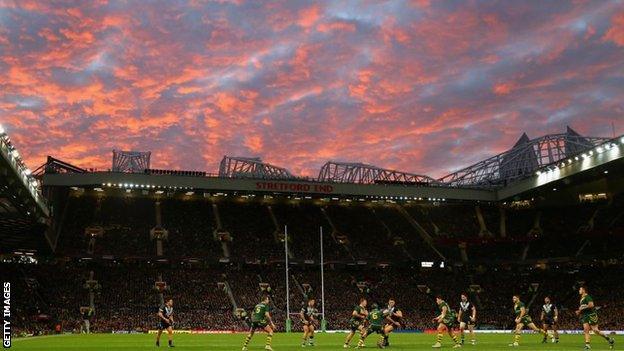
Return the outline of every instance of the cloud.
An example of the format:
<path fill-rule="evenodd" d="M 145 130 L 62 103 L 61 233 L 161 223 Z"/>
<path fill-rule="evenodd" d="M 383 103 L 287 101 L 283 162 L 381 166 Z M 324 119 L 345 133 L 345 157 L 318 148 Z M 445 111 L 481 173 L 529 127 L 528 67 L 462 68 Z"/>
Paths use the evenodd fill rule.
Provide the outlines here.
<path fill-rule="evenodd" d="M 611 41 L 616 44 L 620 46 L 624 46 L 624 10 L 611 18 L 611 26 L 608 30 L 603 36 L 603 40 L 607 41 Z"/>
<path fill-rule="evenodd" d="M 0 1 L 0 73 L 0 118 L 30 166 L 37 167 L 48 154 L 88 168 L 110 168 L 112 147 L 153 151 L 153 167 L 215 171 L 223 155 L 257 156 L 300 174 L 315 176 L 321 165 L 329 159 L 359 161 L 411 172 L 439 176 L 507 149 L 524 130 L 533 137 L 552 132 L 562 132 L 567 124 L 587 135 L 610 135 L 612 121 L 618 133 L 624 133 L 624 14 L 618 1 L 586 2 L 527 2 L 343 1 L 310 2 L 286 0 L 265 3 L 237 1 L 147 2 L 97 1 L 48 4 L 42 1 Z"/>

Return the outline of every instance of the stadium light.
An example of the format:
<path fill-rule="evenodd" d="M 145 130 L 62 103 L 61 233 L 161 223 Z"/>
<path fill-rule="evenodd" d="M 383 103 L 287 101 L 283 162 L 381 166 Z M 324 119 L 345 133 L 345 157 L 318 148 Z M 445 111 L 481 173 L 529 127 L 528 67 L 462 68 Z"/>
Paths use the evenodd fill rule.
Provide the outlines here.
<path fill-rule="evenodd" d="M 593 156 L 594 152 L 593 154 L 593 151 L 590 150 L 588 154 L 590 155 L 588 156 Z"/>
<path fill-rule="evenodd" d="M 598 153 L 602 153 L 603 152 L 603 148 L 600 146 L 598 147 L 596 148 L 598 149 L 596 149 Z"/>
<path fill-rule="evenodd" d="M 537 170 L 539 171 L 536 171 L 536 175 L 539 176 L 541 175 L 541 171 Z"/>
<path fill-rule="evenodd" d="M 4 128 L 0 123 L 0 135 L 6 134 L 4 133 L 6 132 Z"/>
<path fill-rule="evenodd" d="M 574 161 L 578 161 L 579 159 L 579 158 L 577 155 L 574 159 L 576 160 Z"/>
<path fill-rule="evenodd" d="M 11 154 L 14 158 L 18 159 L 20 156 L 19 152 L 15 149 L 11 152 Z"/>

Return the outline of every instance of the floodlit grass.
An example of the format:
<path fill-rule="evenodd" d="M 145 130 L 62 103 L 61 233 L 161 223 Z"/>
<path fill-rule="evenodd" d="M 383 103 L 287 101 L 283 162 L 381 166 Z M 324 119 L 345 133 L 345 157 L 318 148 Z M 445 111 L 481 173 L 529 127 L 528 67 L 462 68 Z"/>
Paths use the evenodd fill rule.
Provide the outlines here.
<path fill-rule="evenodd" d="M 160 349 L 155 346 L 155 335 L 140 334 L 130 335 L 93 334 L 89 335 L 71 335 L 49 336 L 19 339 L 13 339 L 13 350 L 60 351 L 72 350 L 81 351 L 128 350 L 149 350 L 168 349 L 166 336 L 162 338 Z M 541 344 L 541 337 L 537 335 L 522 335 L 520 348 L 512 348 L 508 346 L 512 338 L 511 334 L 479 334 L 477 346 L 466 344 L 463 349 L 468 350 L 541 350 L 556 351 L 583 350 L 583 335 L 562 335 L 559 344 Z M 245 334 L 223 334 L 203 335 L 175 334 L 174 338 L 175 350 L 227 350 L 231 351 L 240 350 Z M 387 350 L 430 350 L 436 336 L 427 334 L 392 334 L 391 339 L 391 345 Z M 305 348 L 309 350 L 322 351 L 342 350 L 345 334 L 318 334 L 316 338 L 316 346 Z M 274 337 L 273 347 L 275 351 L 296 350 L 303 349 L 300 344 L 300 334 L 296 333 L 288 334 L 277 333 Z M 250 351 L 257 350 L 264 351 L 265 334 L 256 334 L 249 347 Z M 592 343 L 592 350 L 610 350 L 607 344 L 602 338 L 594 337 Z M 376 349 L 377 335 L 371 335 L 367 341 L 367 349 Z M 451 340 L 445 335 L 442 349 L 450 350 L 452 346 Z M 616 336 L 615 350 L 621 349 L 624 340 L 621 336 Z M 355 339 L 352 343 L 352 348 L 357 344 Z"/>

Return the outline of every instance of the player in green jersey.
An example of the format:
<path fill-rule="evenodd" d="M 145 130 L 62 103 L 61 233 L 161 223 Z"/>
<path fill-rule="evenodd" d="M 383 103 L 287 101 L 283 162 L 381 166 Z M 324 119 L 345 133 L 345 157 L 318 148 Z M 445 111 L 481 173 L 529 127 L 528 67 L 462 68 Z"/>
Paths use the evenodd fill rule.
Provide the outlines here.
<path fill-rule="evenodd" d="M 588 288 L 582 285 L 579 289 L 579 294 L 581 297 L 580 302 L 580 306 L 576 313 L 578 315 L 583 326 L 585 341 L 585 350 L 591 350 L 590 342 L 591 338 L 590 333 L 592 331 L 596 334 L 604 338 L 609 344 L 612 350 L 614 346 L 614 339 L 609 337 L 603 332 L 599 330 L 598 323 L 598 317 L 592 297 L 588 293 Z"/>
<path fill-rule="evenodd" d="M 257 329 L 263 329 L 267 334 L 265 349 L 266 350 L 272 351 L 272 343 L 273 333 L 276 328 L 272 320 L 269 310 L 269 302 L 270 300 L 268 295 L 264 295 L 260 303 L 256 305 L 252 313 L 250 330 L 245 339 L 242 351 L 247 351 L 249 342 Z"/>
<path fill-rule="evenodd" d="M 359 304 L 353 309 L 350 320 L 350 332 L 347 337 L 343 346 L 345 348 L 349 348 L 349 345 L 356 332 L 364 333 L 363 332 L 364 323 L 368 317 L 368 313 L 366 309 L 367 303 L 367 298 L 360 298 Z"/>
<path fill-rule="evenodd" d="M 362 333 L 359 341 L 358 342 L 357 348 L 364 348 L 365 346 L 364 342 L 367 336 L 373 333 L 376 333 L 381 335 L 379 340 L 377 344 L 379 348 L 385 348 L 384 338 L 385 334 L 384 329 L 384 321 L 386 316 L 384 314 L 376 303 L 371 304 L 371 310 L 368 315 L 368 327 Z"/>
<path fill-rule="evenodd" d="M 516 327 L 514 331 L 514 337 L 513 341 L 509 346 L 515 347 L 519 346 L 519 342 L 521 333 L 524 327 L 528 327 L 533 330 L 541 333 L 542 335 L 547 336 L 547 332 L 540 328 L 535 325 L 528 313 L 529 312 L 524 303 L 520 299 L 519 295 L 514 295 L 512 299 L 514 304 L 514 308 L 515 318 Z"/>
<path fill-rule="evenodd" d="M 443 299 L 441 296 L 437 296 L 436 301 L 439 311 L 439 315 L 432 320 L 438 323 L 437 332 L 436 343 L 431 347 L 436 348 L 441 348 L 442 345 L 441 342 L 445 331 L 447 331 L 449 336 L 452 338 L 455 344 L 452 348 L 459 348 L 462 346 L 459 341 L 458 336 L 454 333 L 453 328 L 456 324 L 457 320 L 455 313 Z"/>

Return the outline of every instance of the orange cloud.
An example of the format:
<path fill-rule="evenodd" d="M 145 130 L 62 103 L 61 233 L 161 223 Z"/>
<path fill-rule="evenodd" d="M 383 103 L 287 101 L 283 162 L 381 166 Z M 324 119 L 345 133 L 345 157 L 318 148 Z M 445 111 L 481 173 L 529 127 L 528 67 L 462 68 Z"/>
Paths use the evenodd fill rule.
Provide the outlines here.
<path fill-rule="evenodd" d="M 611 26 L 608 30 L 603 37 L 603 40 L 607 41 L 611 41 L 620 46 L 624 46 L 624 12 L 614 15 L 611 19 Z"/>
<path fill-rule="evenodd" d="M 317 5 L 304 9 L 299 12 L 299 17 L 297 21 L 298 25 L 305 28 L 308 28 L 312 26 L 319 20 L 320 16 L 320 9 Z"/>
<path fill-rule="evenodd" d="M 496 95 L 507 95 L 512 92 L 512 91 L 515 87 L 513 83 L 501 83 L 494 85 L 494 86 L 492 90 Z"/>
<path fill-rule="evenodd" d="M 71 6 L 26 0 L 0 3 L 1 12 L 11 20 L 0 27 L 0 119 L 30 165 L 38 165 L 50 154 L 85 167 L 110 168 L 110 149 L 115 146 L 153 151 L 153 167 L 215 170 L 223 154 L 254 154 L 303 174 L 316 174 L 319 166 L 329 158 L 368 162 L 386 167 L 437 175 L 505 149 L 516 135 L 525 130 L 532 136 L 561 131 L 561 125 L 571 124 L 584 134 L 610 135 L 610 121 L 615 121 L 616 131 L 624 131 L 621 103 L 624 91 L 618 80 L 622 67 L 624 15 L 613 2 L 554 4 L 551 12 L 533 4 L 464 2 L 453 4 L 424 1 L 395 2 L 392 6 L 376 1 L 361 1 L 356 7 L 334 0 L 306 4 L 281 0 L 256 6 L 249 2 L 203 1 L 169 3 L 88 1 Z"/>

